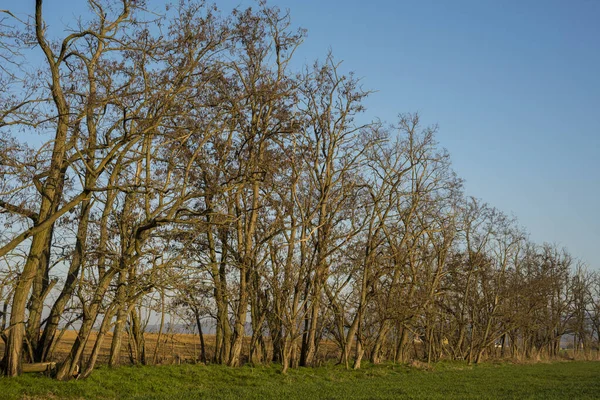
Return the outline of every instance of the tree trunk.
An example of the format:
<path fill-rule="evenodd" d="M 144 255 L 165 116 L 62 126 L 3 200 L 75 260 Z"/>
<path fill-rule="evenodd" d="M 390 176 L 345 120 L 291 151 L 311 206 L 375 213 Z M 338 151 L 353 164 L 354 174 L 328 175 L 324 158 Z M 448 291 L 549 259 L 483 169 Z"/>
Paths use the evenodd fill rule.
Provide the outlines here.
<path fill-rule="evenodd" d="M 43 186 L 40 208 L 36 225 L 43 223 L 56 212 L 61 196 L 56 195 L 62 191 L 64 180 L 63 165 L 67 147 L 67 137 L 69 125 L 69 109 L 61 87 L 59 67 L 56 63 L 54 55 L 44 36 L 44 23 L 42 17 L 42 0 L 36 0 L 35 25 L 37 42 L 43 51 L 50 68 L 52 77 L 51 90 L 58 117 L 53 150 L 47 178 Z M 47 251 L 53 224 L 33 236 L 28 256 L 22 272 L 17 280 L 13 297 L 9 330 L 5 351 L 4 370 L 6 376 L 15 376 L 19 374 L 21 365 L 21 356 L 25 332 L 25 312 L 28 295 L 34 278 L 38 272 L 43 256 Z"/>
<path fill-rule="evenodd" d="M 201 319 L 199 311 L 197 308 L 193 309 L 198 329 L 200 343 L 201 349 L 201 353 L 200 358 L 201 362 L 205 363 L 206 365 L 207 361 L 205 343 L 203 332 Z"/>
<path fill-rule="evenodd" d="M 122 338 L 127 317 L 127 305 L 125 304 L 126 290 L 126 271 L 120 271 L 119 274 L 116 299 L 118 310 L 117 308 L 116 319 L 114 326 L 109 358 L 109 367 L 115 367 L 120 365 L 121 348 L 122 344 Z"/>

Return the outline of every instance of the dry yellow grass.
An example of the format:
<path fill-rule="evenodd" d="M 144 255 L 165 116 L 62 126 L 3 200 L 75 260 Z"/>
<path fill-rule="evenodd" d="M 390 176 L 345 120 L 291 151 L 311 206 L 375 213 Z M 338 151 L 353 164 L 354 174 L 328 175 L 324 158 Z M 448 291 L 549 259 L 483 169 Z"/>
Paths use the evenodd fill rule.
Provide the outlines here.
<path fill-rule="evenodd" d="M 201 353 L 200 337 L 196 334 L 176 333 L 161 333 L 159 342 L 159 333 L 145 333 L 146 360 L 148 364 L 168 364 L 199 361 Z M 61 333 L 60 339 L 56 346 L 50 361 L 61 361 L 70 350 L 77 336 L 77 330 L 68 330 Z M 327 340 L 322 342 L 319 348 L 319 359 L 324 360 L 339 357 L 339 350 L 336 344 Z M 113 334 L 108 332 L 102 343 L 98 360 L 98 364 L 106 364 L 108 360 Z M 120 354 L 121 364 L 129 363 L 129 335 L 124 332 Z M 207 358 L 212 359 L 215 349 L 215 335 L 205 333 L 204 338 L 206 348 Z M 84 359 L 90 355 L 96 340 L 97 332 L 92 332 L 84 351 Z M 247 355 L 249 352 L 250 338 L 246 337 L 244 341 L 244 348 L 242 353 Z M 4 352 L 4 345 L 0 341 L 0 351 Z M 154 356 L 156 351 L 156 360 Z"/>
<path fill-rule="evenodd" d="M 199 335 L 178 333 L 177 334 L 163 333 L 160 337 L 160 343 L 158 343 L 159 337 L 158 333 L 146 333 L 145 337 L 147 362 L 151 363 L 155 352 L 157 353 L 156 361 L 161 364 L 174 362 L 178 360 L 185 361 L 197 360 L 200 356 L 200 344 Z M 61 360 L 70 350 L 77 336 L 77 331 L 71 330 L 62 332 L 60 339 L 55 348 L 52 360 L 57 361 Z M 107 362 L 113 336 L 112 333 L 108 333 L 103 340 L 98 361 L 99 363 L 103 363 Z M 127 333 L 124 333 L 122 343 L 121 353 L 120 355 L 123 363 L 127 363 L 129 359 L 129 348 L 128 344 L 129 340 Z M 215 340 L 215 335 L 204 335 L 205 342 L 209 356 L 214 352 Z M 97 332 L 92 332 L 84 351 L 85 358 L 90 355 L 96 339 Z M 0 351 L 4 352 L 4 344 L 0 342 Z"/>

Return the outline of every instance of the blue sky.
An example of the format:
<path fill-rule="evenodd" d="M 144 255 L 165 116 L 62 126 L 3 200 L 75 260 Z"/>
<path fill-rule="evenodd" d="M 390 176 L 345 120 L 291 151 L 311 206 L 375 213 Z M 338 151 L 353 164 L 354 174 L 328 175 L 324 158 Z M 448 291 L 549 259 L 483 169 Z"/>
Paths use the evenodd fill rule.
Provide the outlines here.
<path fill-rule="evenodd" d="M 464 179 L 467 194 L 480 198 L 507 213 L 514 214 L 536 242 L 551 242 L 564 246 L 595 269 L 600 268 L 600 213 L 598 203 L 600 195 L 600 26 L 600 0 L 554 0 L 452 0 L 396 0 L 270 0 L 269 4 L 290 9 L 294 25 L 308 29 L 308 37 L 297 54 L 297 65 L 323 57 L 330 48 L 346 70 L 352 70 L 362 78 L 363 86 L 376 91 L 367 102 L 367 116 L 393 122 L 399 112 L 419 112 L 426 124 L 439 124 L 438 141 L 451 153 L 455 171 Z M 46 1 L 45 9 L 48 23 L 69 22 L 79 10 L 85 9 L 83 0 Z M 252 0 L 218 0 L 219 7 L 225 10 L 257 4 Z M 16 4 L 0 0 L 0 7 L 22 12 L 34 4 Z M 159 4 L 161 0 L 150 0 L 151 4 Z"/>
<path fill-rule="evenodd" d="M 451 152 L 455 170 L 464 179 L 467 194 L 480 198 L 507 213 L 514 214 L 536 242 L 551 242 L 564 246 L 594 268 L 600 267 L 600 256 L 596 250 L 600 242 L 600 213 L 598 203 L 600 192 L 600 58 L 600 1 L 553 1 L 418 0 L 408 1 L 374 0 L 369 1 L 351 0 L 273 0 L 269 3 L 290 10 L 295 24 L 308 29 L 308 36 L 298 55 L 301 61 L 309 62 L 324 55 L 330 47 L 336 57 L 363 79 L 364 88 L 376 90 L 367 103 L 369 116 L 392 122 L 398 113 L 418 111 L 426 123 L 439 125 L 438 141 Z M 223 1 L 219 4 L 253 5 L 253 1 Z"/>

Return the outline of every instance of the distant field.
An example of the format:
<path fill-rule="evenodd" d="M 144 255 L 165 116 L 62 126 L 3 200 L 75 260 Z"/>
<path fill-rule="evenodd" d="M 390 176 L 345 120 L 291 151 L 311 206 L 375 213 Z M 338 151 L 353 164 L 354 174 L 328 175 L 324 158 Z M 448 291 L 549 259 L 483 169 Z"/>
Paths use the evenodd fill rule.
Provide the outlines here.
<path fill-rule="evenodd" d="M 177 333 L 163 333 L 160 337 L 156 359 L 156 364 L 171 364 L 179 360 L 183 362 L 190 362 L 200 359 L 201 354 L 199 336 L 195 334 Z M 78 333 L 72 329 L 63 333 L 57 345 L 51 361 L 62 361 L 70 350 Z M 319 348 L 320 359 L 337 359 L 339 355 L 339 349 L 333 342 L 323 340 Z M 151 365 L 159 338 L 158 334 L 146 332 L 145 336 L 146 354 L 147 363 Z M 103 341 L 98 360 L 98 365 L 107 364 L 113 335 L 109 331 Z M 207 355 L 209 359 L 214 355 L 215 341 L 215 335 L 205 333 L 204 337 Z M 123 332 L 123 337 L 120 357 L 123 364 L 129 364 L 128 335 Z M 93 330 L 84 352 L 85 357 L 89 356 L 92 350 L 97 333 Z M 245 337 L 243 354 L 249 354 L 250 337 Z M 0 355 L 4 350 L 4 345 L 0 340 Z"/>
<path fill-rule="evenodd" d="M 157 354 L 157 363 L 170 363 L 176 354 L 180 359 L 187 360 L 194 360 L 199 359 L 200 351 L 199 335 L 179 333 L 174 334 L 170 333 L 163 333 L 160 338 L 160 344 Z M 66 331 L 57 346 L 55 357 L 57 361 L 61 360 L 64 356 L 71 348 L 75 340 L 77 333 L 76 331 Z M 158 338 L 158 333 L 145 333 L 146 351 L 148 362 L 151 362 L 157 344 Z M 104 340 L 102 345 L 98 362 L 101 364 L 107 362 L 113 334 L 109 332 Z M 123 362 L 128 362 L 128 335 L 124 332 L 120 357 Z M 214 347 L 215 339 L 215 335 L 204 335 L 208 350 L 212 352 Z M 92 332 L 90 339 L 86 347 L 84 354 L 89 355 L 93 347 L 95 339 L 96 332 Z"/>
<path fill-rule="evenodd" d="M 278 366 L 254 368 L 247 366 L 236 369 L 213 365 L 206 366 L 189 364 L 165 366 L 125 367 L 113 370 L 103 367 L 94 372 L 89 379 L 81 381 L 59 382 L 39 375 L 31 374 L 13 379 L 0 378 L 0 399 L 53 399 L 62 398 L 85 399 L 196 399 L 200 398 L 221 399 L 395 399 L 487 399 L 506 398 L 519 399 L 528 398 L 551 399 L 589 399 L 600 398 L 600 362 L 561 362 L 548 364 L 544 363 L 520 365 L 508 364 L 487 364 L 476 366 L 469 366 L 459 363 L 439 363 L 431 371 L 397 365 L 367 366 L 359 371 L 348 371 L 338 366 L 292 369 L 287 375 L 282 375 Z"/>
<path fill-rule="evenodd" d="M 195 360 L 199 359 L 200 353 L 200 344 L 198 334 L 172 333 L 163 333 L 160 338 L 160 343 L 157 353 L 157 363 L 172 363 L 175 357 L 181 360 Z M 66 355 L 70 350 L 78 333 L 72 329 L 63 333 L 60 340 L 57 344 L 52 361 L 62 361 Z M 159 337 L 157 333 L 145 333 L 146 352 L 148 363 L 151 363 L 157 344 Z M 102 344 L 98 361 L 99 364 L 107 363 L 113 334 L 108 332 Z M 128 335 L 124 332 L 120 356 L 123 363 L 128 363 Z M 210 356 L 214 353 L 215 339 L 215 335 L 205 334 L 205 345 Z M 89 356 L 92 350 L 97 333 L 93 330 L 84 352 L 84 356 Z M 4 345 L 0 340 L 0 352 L 4 352 Z"/>

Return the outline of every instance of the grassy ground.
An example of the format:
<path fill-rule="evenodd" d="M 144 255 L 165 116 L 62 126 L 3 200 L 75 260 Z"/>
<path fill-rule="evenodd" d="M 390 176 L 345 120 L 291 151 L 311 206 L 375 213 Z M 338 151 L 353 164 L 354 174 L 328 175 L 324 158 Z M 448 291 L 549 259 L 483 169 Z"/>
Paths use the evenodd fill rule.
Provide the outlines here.
<path fill-rule="evenodd" d="M 281 375 L 279 367 L 244 367 L 235 369 L 219 366 L 183 365 L 177 366 L 125 367 L 114 370 L 100 367 L 89 379 L 81 381 L 59 382 L 40 375 L 30 374 L 14 379 L 0 378 L 0 398 L 13 399 L 71 398 L 80 399 L 195 399 L 203 398 L 218 399 L 345 399 L 349 398 L 364 399 L 404 398 L 411 399 L 457 399 L 528 398 L 551 399 L 585 399 L 600 398 L 600 362 L 559 362 L 561 363 L 520 365 L 506 364 L 490 364 L 473 366 L 457 363 L 439 363 L 431 370 L 424 370 L 403 366 L 367 366 L 359 371 L 348 371 L 338 366 L 290 370 L 287 375 Z"/>

